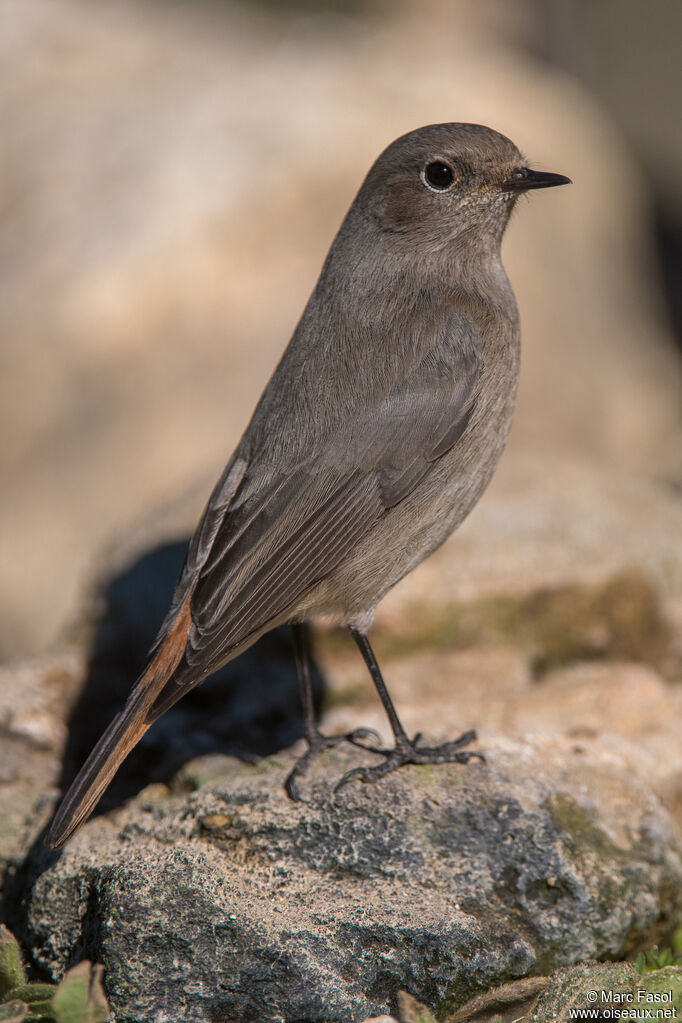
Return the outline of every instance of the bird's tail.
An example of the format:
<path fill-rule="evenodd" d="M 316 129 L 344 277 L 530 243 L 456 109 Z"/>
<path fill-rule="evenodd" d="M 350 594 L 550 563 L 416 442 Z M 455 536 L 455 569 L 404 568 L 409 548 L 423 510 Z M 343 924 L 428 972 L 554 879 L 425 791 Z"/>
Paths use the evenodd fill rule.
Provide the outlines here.
<path fill-rule="evenodd" d="M 111 723 L 98 742 L 64 798 L 45 838 L 45 845 L 51 848 L 60 848 L 89 817 L 120 765 L 157 717 L 152 711 L 153 705 L 173 675 L 184 653 L 191 618 L 188 599 L 173 623 L 154 658 L 136 684 L 124 708 Z"/>

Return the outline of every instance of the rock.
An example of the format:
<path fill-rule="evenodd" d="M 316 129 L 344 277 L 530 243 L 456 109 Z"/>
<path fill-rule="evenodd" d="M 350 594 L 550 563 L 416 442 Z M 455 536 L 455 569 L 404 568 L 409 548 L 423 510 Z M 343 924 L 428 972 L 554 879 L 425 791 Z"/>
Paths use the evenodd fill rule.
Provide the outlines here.
<path fill-rule="evenodd" d="M 52 802 L 51 795 L 60 775 L 60 761 L 67 735 L 67 721 L 70 709 L 75 702 L 84 677 L 84 656 L 76 650 L 67 651 L 10 668 L 0 668 L 0 733 L 2 737 L 2 757 L 0 761 L 0 896 L 8 871 L 19 869 L 35 831 L 35 816 L 45 812 Z"/>
<path fill-rule="evenodd" d="M 550 985 L 550 977 L 528 977 L 499 986 L 473 998 L 455 1011 L 448 1019 L 448 1023 L 470 1023 L 474 1018 L 481 1023 L 485 1021 L 500 1023 L 512 1016 L 517 1020 L 524 1019 L 528 1013 L 537 1003 L 541 994 Z M 407 1014 L 401 1004 L 401 1017 L 409 1016 L 409 1008 Z M 425 1017 L 428 1011 L 423 1007 L 419 1007 Z M 431 1023 L 432 1018 L 424 1019 L 424 1023 Z M 402 1001 L 410 997 L 402 993 Z"/>
<path fill-rule="evenodd" d="M 24 934 L 40 967 L 56 977 L 76 954 L 105 962 L 107 991 L 118 1023 L 169 1019 L 346 1023 L 396 1011 L 398 991 L 405 990 L 442 1018 L 478 992 L 519 977 L 598 956 L 615 957 L 666 932 L 679 919 L 682 872 L 679 832 L 640 769 L 624 772 L 614 743 L 576 749 L 576 741 L 547 733 L 520 741 L 503 737 L 486 743 L 488 764 L 405 769 L 375 786 L 351 784 L 334 799 L 331 786 L 345 769 L 374 758 L 357 750 L 336 750 L 316 762 L 307 783 L 309 802 L 291 804 L 281 789 L 291 756 L 272 758 L 253 768 L 214 759 L 207 766 L 213 780 L 189 795 L 142 794 L 125 809 L 91 822 L 57 858 L 34 858 L 35 883 L 26 887 Z M 208 769 L 200 763 L 184 772 L 184 781 Z"/>
<path fill-rule="evenodd" d="M 668 966 L 640 976 L 632 963 L 584 963 L 572 968 L 555 971 L 550 977 L 530 977 L 503 985 L 474 998 L 443 1019 L 443 1023 L 533 1023 L 565 1023 L 578 1018 L 621 1019 L 674 1019 L 682 1007 L 682 967 Z M 384 1016 L 366 1023 L 437 1023 L 429 1009 L 405 992 L 399 992 L 399 1019 Z"/>
<path fill-rule="evenodd" d="M 393 589 L 379 606 L 377 622 L 404 622 L 407 613 L 426 606 L 442 607 L 453 600 L 469 601 L 490 595 L 531 593 L 570 583 L 588 584 L 602 581 L 632 568 L 651 579 L 664 600 L 668 601 L 678 615 L 682 600 L 682 502 L 676 492 L 585 459 L 519 446 L 506 452 L 483 500 L 455 534 L 436 552 Z"/>
<path fill-rule="evenodd" d="M 97 709 L 109 686 L 125 688 L 162 610 L 178 552 L 145 558 L 118 572 L 104 594 L 106 611 L 89 662 L 77 651 L 2 672 L 0 715 L 9 752 L 0 779 L 0 865 L 4 915 L 41 968 L 57 979 L 69 963 L 84 956 L 103 963 L 117 1023 L 141 1020 L 356 1020 L 398 1010 L 398 991 L 405 990 L 440 1018 L 498 984 L 594 956 L 617 956 L 666 940 L 680 917 L 682 798 L 681 690 L 661 674 L 668 669 L 675 587 L 632 574 L 609 581 L 518 593 L 513 629 L 480 618 L 488 595 L 461 604 L 451 632 L 434 628 L 427 609 L 422 637 L 398 605 L 393 629 L 377 629 L 386 677 L 408 731 L 422 730 L 436 741 L 475 725 L 489 765 L 406 769 L 375 787 L 352 785 L 332 801 L 329 788 L 347 767 L 374 760 L 371 754 L 341 749 L 320 759 L 304 784 L 308 804 L 291 805 L 280 790 L 291 754 L 247 766 L 214 754 L 176 767 L 211 735 L 215 750 L 254 730 L 275 746 L 290 743 L 300 725 L 288 641 L 274 637 L 272 647 L 230 668 L 235 674 L 195 692 L 198 702 L 166 716 L 112 794 L 109 807 L 151 781 L 133 802 L 91 822 L 60 856 L 44 853 L 39 840 L 60 783 L 69 774 L 62 755 L 97 730 Z M 357 653 L 327 636 L 320 645 L 329 683 L 325 731 L 374 724 L 386 734 L 386 724 Z M 665 550 L 666 520 L 662 515 L 651 551 Z M 576 577 L 589 579 L 589 558 L 574 558 Z M 278 727 L 261 716 L 275 704 L 283 713 Z M 552 533 L 546 534 L 546 565 L 552 568 Z M 628 652 L 642 661 L 613 660 Z"/>
<path fill-rule="evenodd" d="M 521 653 L 508 647 L 475 647 L 460 652 L 423 650 L 403 658 L 385 660 L 384 675 L 407 732 L 425 731 L 443 739 L 473 727 L 479 732 L 478 745 L 486 754 L 497 741 L 549 743 L 554 740 L 571 745 L 577 755 L 571 773 L 589 791 L 592 785 L 592 757 L 596 755 L 609 761 L 624 785 L 629 775 L 643 777 L 682 831 L 682 741 L 678 724 L 682 716 L 682 688 L 667 682 L 647 665 L 622 662 L 582 662 L 551 671 L 540 680 L 534 679 Z M 325 731 L 344 732 L 362 726 L 376 728 L 387 742 L 391 737 L 382 709 L 362 668 L 350 655 L 344 663 L 333 665 L 326 655 L 328 687 L 326 702 L 329 708 L 322 723 Z"/>
<path fill-rule="evenodd" d="M 606 1019 L 621 1018 L 653 1018 L 674 1019 L 682 1008 L 682 968 L 673 966 L 660 969 L 640 977 L 631 963 L 605 963 L 601 964 L 584 964 L 557 974 L 527 1017 L 528 1023 L 565 1023 L 577 1017 L 572 1012 L 583 1010 L 586 1019 L 596 1017 L 587 1014 L 596 1011 L 604 1014 L 596 1018 Z M 485 1023 L 484 1018 L 475 1017 L 475 1023 Z M 616 1017 L 616 1011 L 624 1014 Z"/>

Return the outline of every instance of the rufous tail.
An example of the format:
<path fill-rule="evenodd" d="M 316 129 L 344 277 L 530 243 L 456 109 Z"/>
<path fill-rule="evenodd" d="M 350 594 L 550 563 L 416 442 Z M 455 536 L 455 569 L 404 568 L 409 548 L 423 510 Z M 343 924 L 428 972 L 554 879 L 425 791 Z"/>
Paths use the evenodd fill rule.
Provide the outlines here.
<path fill-rule="evenodd" d="M 150 713 L 152 706 L 172 676 L 180 661 L 185 648 L 191 619 L 188 599 L 180 611 L 154 658 L 136 684 L 124 708 L 111 723 L 98 742 L 64 798 L 44 840 L 45 846 L 56 849 L 62 846 L 90 816 L 122 762 L 156 719 Z"/>

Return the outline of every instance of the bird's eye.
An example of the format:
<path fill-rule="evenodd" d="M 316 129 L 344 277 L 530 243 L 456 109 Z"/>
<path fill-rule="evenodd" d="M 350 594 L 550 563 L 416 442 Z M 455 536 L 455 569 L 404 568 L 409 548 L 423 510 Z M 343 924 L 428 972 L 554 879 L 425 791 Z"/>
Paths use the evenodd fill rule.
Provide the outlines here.
<path fill-rule="evenodd" d="M 526 179 L 529 173 L 529 169 L 524 167 L 516 170 L 511 175 L 511 181 L 522 181 Z"/>
<path fill-rule="evenodd" d="M 441 160 L 430 162 L 424 169 L 424 180 L 429 187 L 438 191 L 445 191 L 450 187 L 455 179 L 454 169 Z"/>

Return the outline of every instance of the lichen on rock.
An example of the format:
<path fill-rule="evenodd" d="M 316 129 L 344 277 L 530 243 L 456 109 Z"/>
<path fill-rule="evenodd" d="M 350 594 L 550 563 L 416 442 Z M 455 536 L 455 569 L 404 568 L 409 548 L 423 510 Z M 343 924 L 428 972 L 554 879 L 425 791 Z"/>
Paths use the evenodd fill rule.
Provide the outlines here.
<path fill-rule="evenodd" d="M 316 764 L 309 779 L 308 801 L 293 805 L 281 792 L 291 758 L 273 757 L 256 770 L 225 758 L 222 777 L 213 758 L 210 783 L 189 794 L 142 796 L 112 818 L 94 820 L 36 880 L 26 905 L 36 960 L 56 975 L 76 952 L 103 960 L 116 1020 L 219 1019 L 345 1022 L 396 1010 L 398 992 L 405 989 L 443 1018 L 468 999 L 490 987 L 593 957 L 616 957 L 667 919 L 671 927 L 681 908 L 669 895 L 682 887 L 682 864 L 676 827 L 640 779 L 619 780 L 608 752 L 592 751 L 589 764 L 564 741 L 523 743 L 499 742 L 488 751 L 488 764 L 405 769 L 377 786 L 357 784 L 333 796 L 333 780 L 368 754 L 337 749 Z M 589 795 L 581 781 L 586 768 L 592 780 Z"/>

